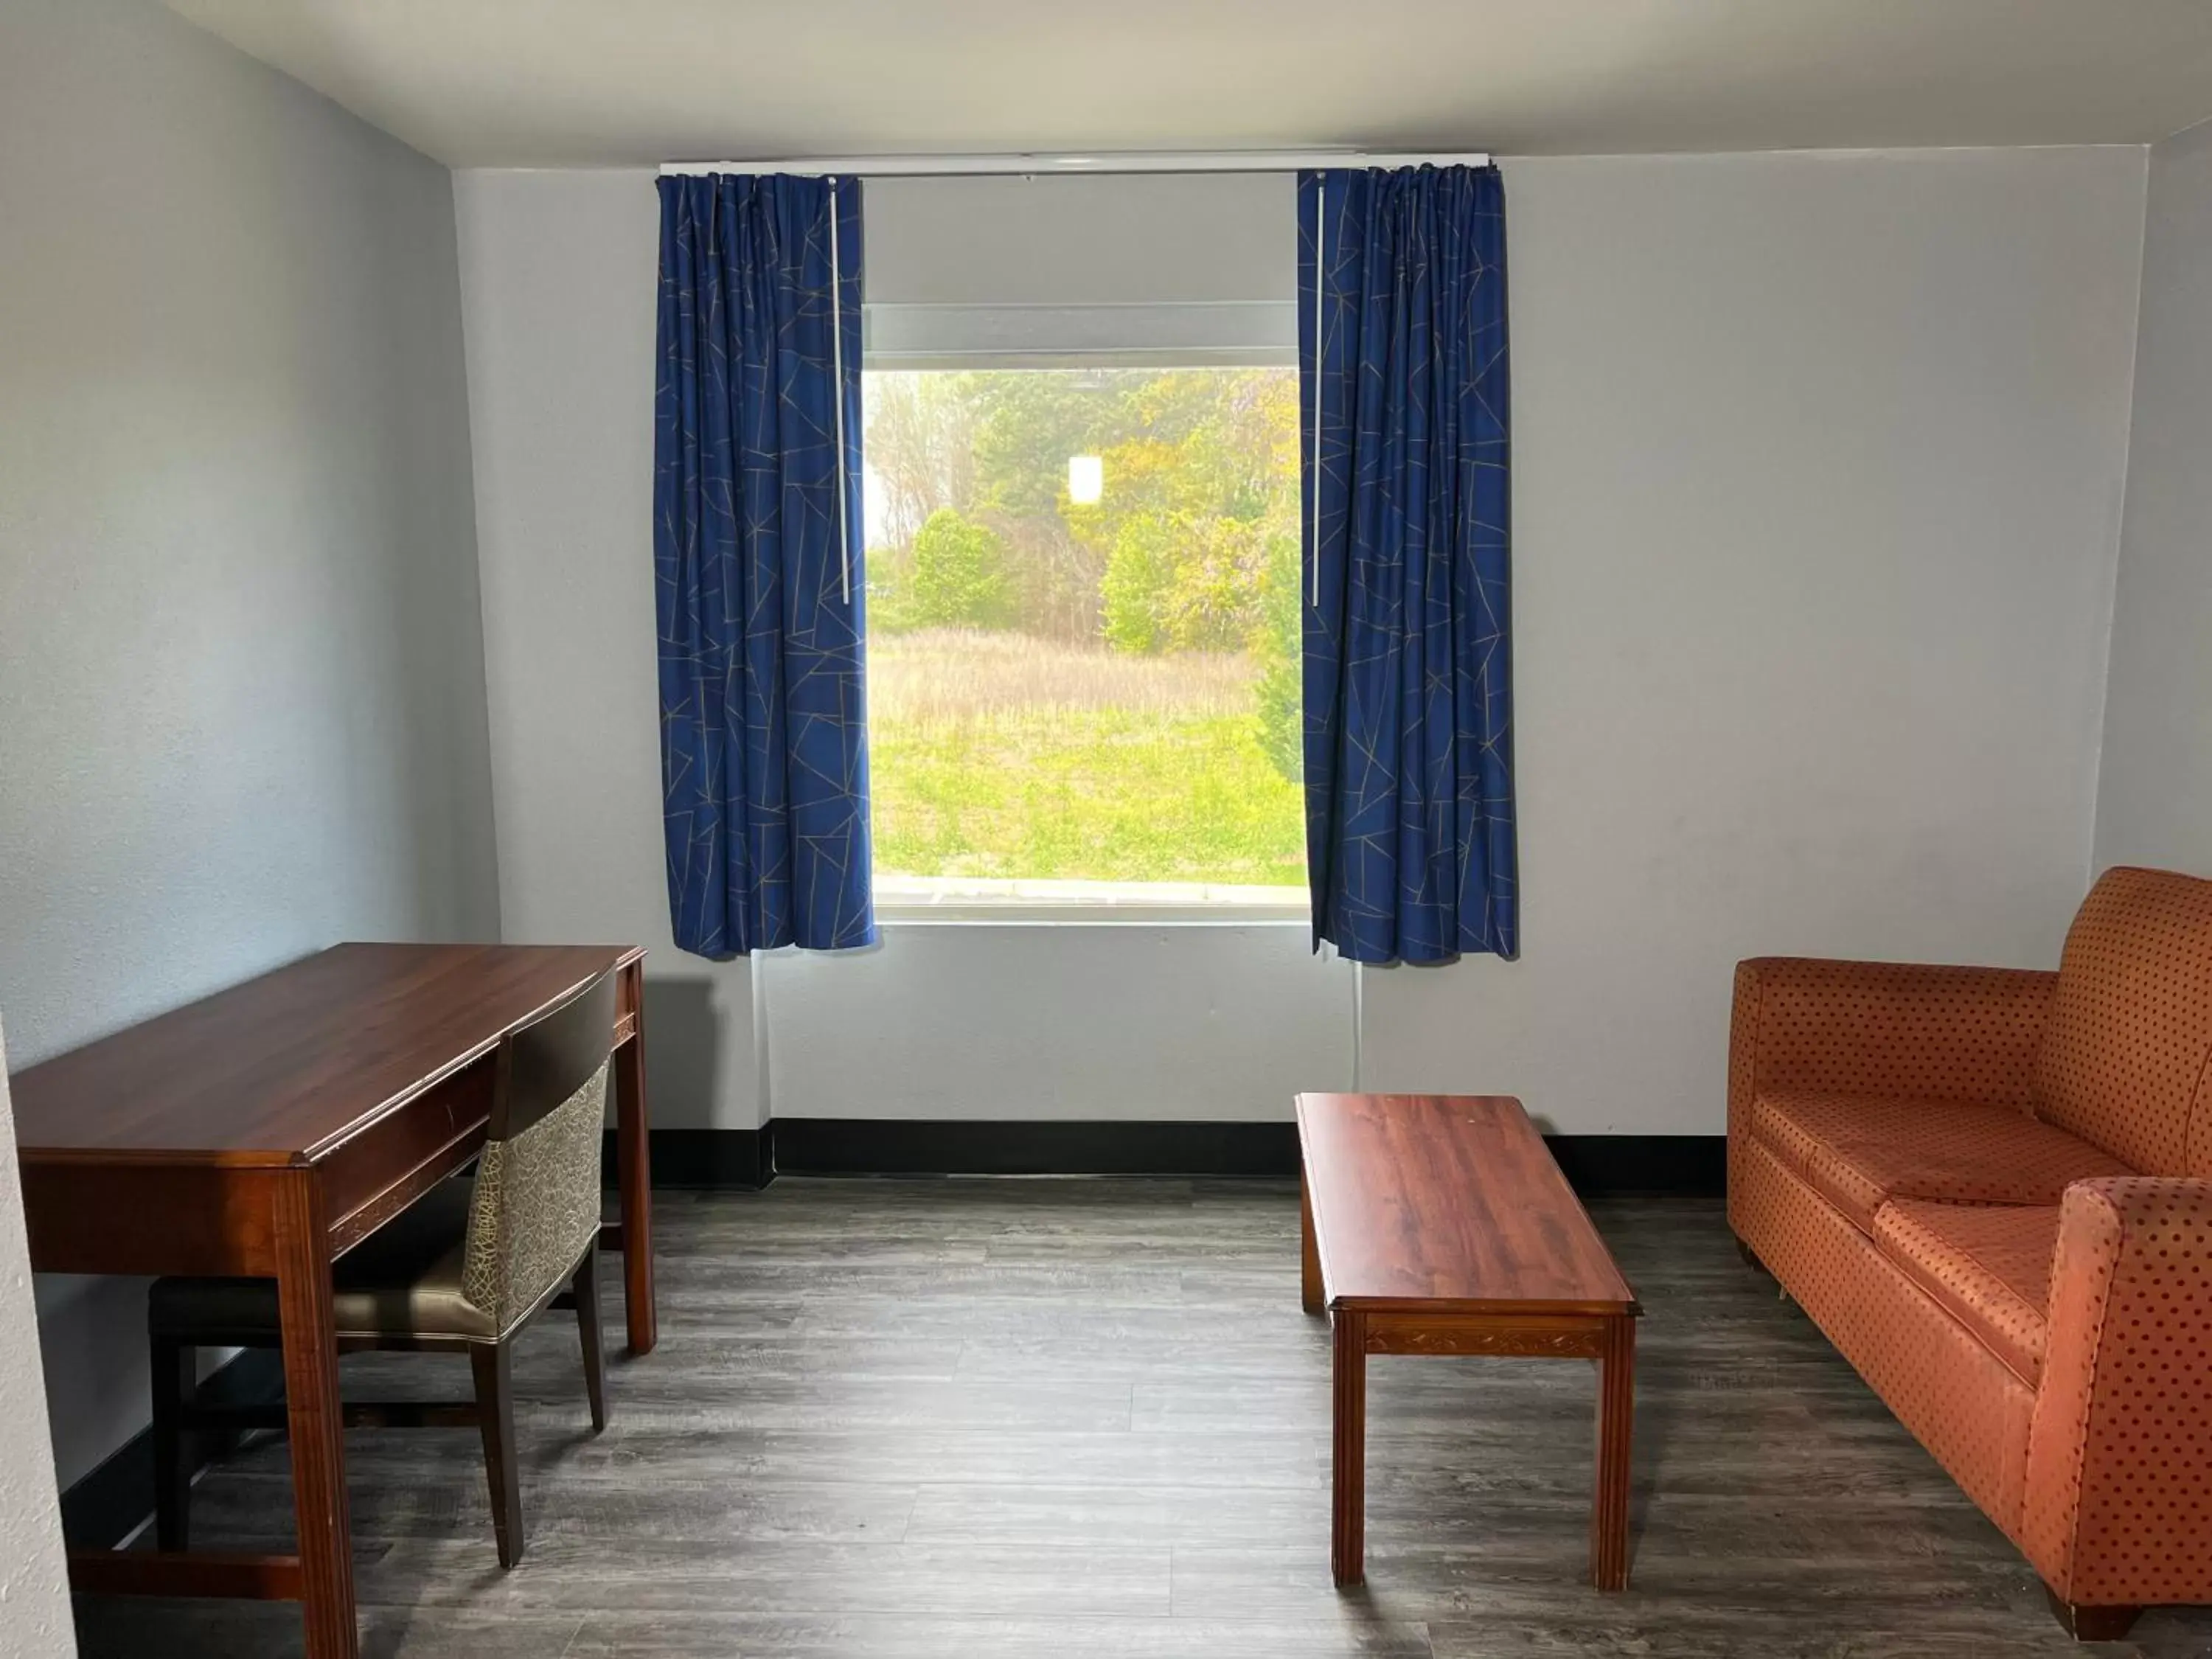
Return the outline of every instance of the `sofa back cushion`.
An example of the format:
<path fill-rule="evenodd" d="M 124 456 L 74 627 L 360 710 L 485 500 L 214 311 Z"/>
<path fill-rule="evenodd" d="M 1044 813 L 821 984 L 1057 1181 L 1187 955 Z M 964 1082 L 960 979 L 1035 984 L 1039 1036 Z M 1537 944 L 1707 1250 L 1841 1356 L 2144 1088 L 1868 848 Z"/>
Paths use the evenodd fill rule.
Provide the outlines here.
<path fill-rule="evenodd" d="M 2081 908 L 2068 936 L 2038 1063 L 2037 1114 L 2097 1146 L 2145 1175 L 2212 1176 L 2212 1097 L 2208 1097 L 2207 1063 L 2212 1063 L 2212 882 L 2166 872 L 2117 866 L 2101 877 Z"/>

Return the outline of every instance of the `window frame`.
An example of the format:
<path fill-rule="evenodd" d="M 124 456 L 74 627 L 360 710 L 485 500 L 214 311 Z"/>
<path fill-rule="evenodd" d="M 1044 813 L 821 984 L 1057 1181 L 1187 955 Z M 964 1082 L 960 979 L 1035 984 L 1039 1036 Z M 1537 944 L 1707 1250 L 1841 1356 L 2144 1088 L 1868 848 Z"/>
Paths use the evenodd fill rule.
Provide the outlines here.
<path fill-rule="evenodd" d="M 1098 337 L 1102 320 L 1127 326 L 1130 314 L 1173 311 L 1203 314 L 1215 324 L 1235 313 L 1249 325 L 1261 313 L 1260 328 L 1279 333 L 1285 320 L 1295 330 L 1295 303 L 1212 301 L 1182 305 L 1042 306 L 878 305 L 865 307 L 862 374 L 1176 368 L 1297 368 L 1300 360 L 1293 332 L 1287 345 L 1260 336 L 1252 343 L 1208 348 L 1136 343 L 1029 349 L 1024 342 Z M 927 898 L 873 891 L 877 921 L 895 925 L 1205 926 L 1311 926 L 1310 887 L 1302 884 L 1269 899 L 1076 899 L 1027 896 Z M 957 333 L 981 313 L 1024 313 L 1003 336 L 1005 349 L 989 349 Z M 889 347 L 876 344 L 878 313 L 903 314 Z M 1140 888 L 1175 884 L 1055 881 L 1036 885 Z M 872 888 L 877 873 L 871 836 Z"/>

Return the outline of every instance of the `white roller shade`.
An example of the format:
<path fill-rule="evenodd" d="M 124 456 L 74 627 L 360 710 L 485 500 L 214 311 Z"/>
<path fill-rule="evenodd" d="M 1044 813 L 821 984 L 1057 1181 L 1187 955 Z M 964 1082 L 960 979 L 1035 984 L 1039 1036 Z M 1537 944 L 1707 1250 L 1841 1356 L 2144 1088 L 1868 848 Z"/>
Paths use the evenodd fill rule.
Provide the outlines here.
<path fill-rule="evenodd" d="M 1279 173 L 870 178 L 866 185 L 866 362 L 874 368 L 1296 362 L 1296 175 Z"/>

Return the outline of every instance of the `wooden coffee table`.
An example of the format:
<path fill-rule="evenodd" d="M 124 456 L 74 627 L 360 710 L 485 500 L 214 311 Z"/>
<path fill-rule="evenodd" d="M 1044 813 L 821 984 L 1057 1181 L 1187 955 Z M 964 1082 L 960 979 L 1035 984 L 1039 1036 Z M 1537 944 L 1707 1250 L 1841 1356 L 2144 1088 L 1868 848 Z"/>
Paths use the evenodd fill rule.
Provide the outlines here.
<path fill-rule="evenodd" d="M 1636 1297 L 1517 1099 L 1502 1097 L 1305 1094 L 1296 1102 L 1303 1164 L 1302 1290 L 1305 1311 L 1334 1317 L 1333 1575 L 1339 1587 L 1364 1582 L 1364 1361 L 1370 1353 L 1589 1358 L 1598 1364 L 1596 1481 L 1591 1525 L 1591 1580 L 1601 1591 L 1626 1589 Z"/>

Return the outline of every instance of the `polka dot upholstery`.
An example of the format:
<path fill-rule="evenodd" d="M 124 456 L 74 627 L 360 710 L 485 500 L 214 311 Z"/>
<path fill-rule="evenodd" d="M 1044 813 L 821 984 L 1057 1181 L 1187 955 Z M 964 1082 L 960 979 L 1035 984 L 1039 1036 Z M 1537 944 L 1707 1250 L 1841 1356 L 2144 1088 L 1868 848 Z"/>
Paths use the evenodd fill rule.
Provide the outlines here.
<path fill-rule="evenodd" d="M 2048 1358 L 2032 1431 L 2022 1543 L 2030 1560 L 2062 1596 L 2085 1605 L 2212 1602 L 2212 1182 L 2167 1176 L 2086 1182 L 2069 1189 L 2063 1201 L 2053 1273 Z"/>
<path fill-rule="evenodd" d="M 1736 969 L 1728 1082 L 1731 1187 L 1735 1190 L 1738 1148 L 1748 1141 L 1752 1106 L 1761 1093 L 1814 1093 L 2000 1105 L 2029 1112 L 2045 1018 L 2057 975 L 2047 972 L 1768 957 L 1745 961 Z"/>
<path fill-rule="evenodd" d="M 1793 1175 L 1763 1142 L 1746 1148 L 1741 1198 L 1744 1239 L 1887 1406 L 1987 1515 L 2010 1534 L 2019 1519 L 2034 1393 L 2021 1378 L 1819 1194 Z"/>
<path fill-rule="evenodd" d="M 2100 1146 L 2144 1174 L 2212 1176 L 2212 1101 L 2207 1101 L 2208 1066 L 2212 1066 L 2212 882 L 2165 872 L 2122 867 L 2106 872 L 2081 906 L 2067 939 L 2036 1076 L 2038 1114 Z"/>
<path fill-rule="evenodd" d="M 1959 1100 L 2030 1107 L 2036 1057 L 2056 977 L 2048 972 L 1899 963 L 1765 957 L 1741 964 L 1756 983 L 1757 1089 Z"/>
<path fill-rule="evenodd" d="M 2058 1206 L 1960 1205 L 1904 1198 L 1883 1204 L 1875 1218 L 1873 1235 L 1877 1246 L 1929 1296 L 1948 1310 L 2024 1381 L 2033 1385 L 2039 1380 L 2045 1352 L 2052 1261 L 2060 1215 Z"/>
<path fill-rule="evenodd" d="M 1772 1146 L 1791 1168 L 1863 1230 L 1875 1231 L 1876 1210 L 1891 1196 L 1973 1204 L 2055 1206 L 2072 1179 L 2135 1173 L 2117 1159 L 2072 1135 L 2005 1106 L 1978 1106 L 1943 1101 L 1875 1099 L 1835 1095 L 1770 1094 L 1757 1097 L 1750 1117 L 1753 1133 Z"/>
<path fill-rule="evenodd" d="M 1729 1222 L 1904 1423 L 2021 1549 L 2061 1599 L 2084 1607 L 2212 1602 L 2212 881 L 2126 867 L 2106 873 L 2081 908 L 2057 974 L 1761 958 L 1738 969 L 1728 1067 Z"/>

